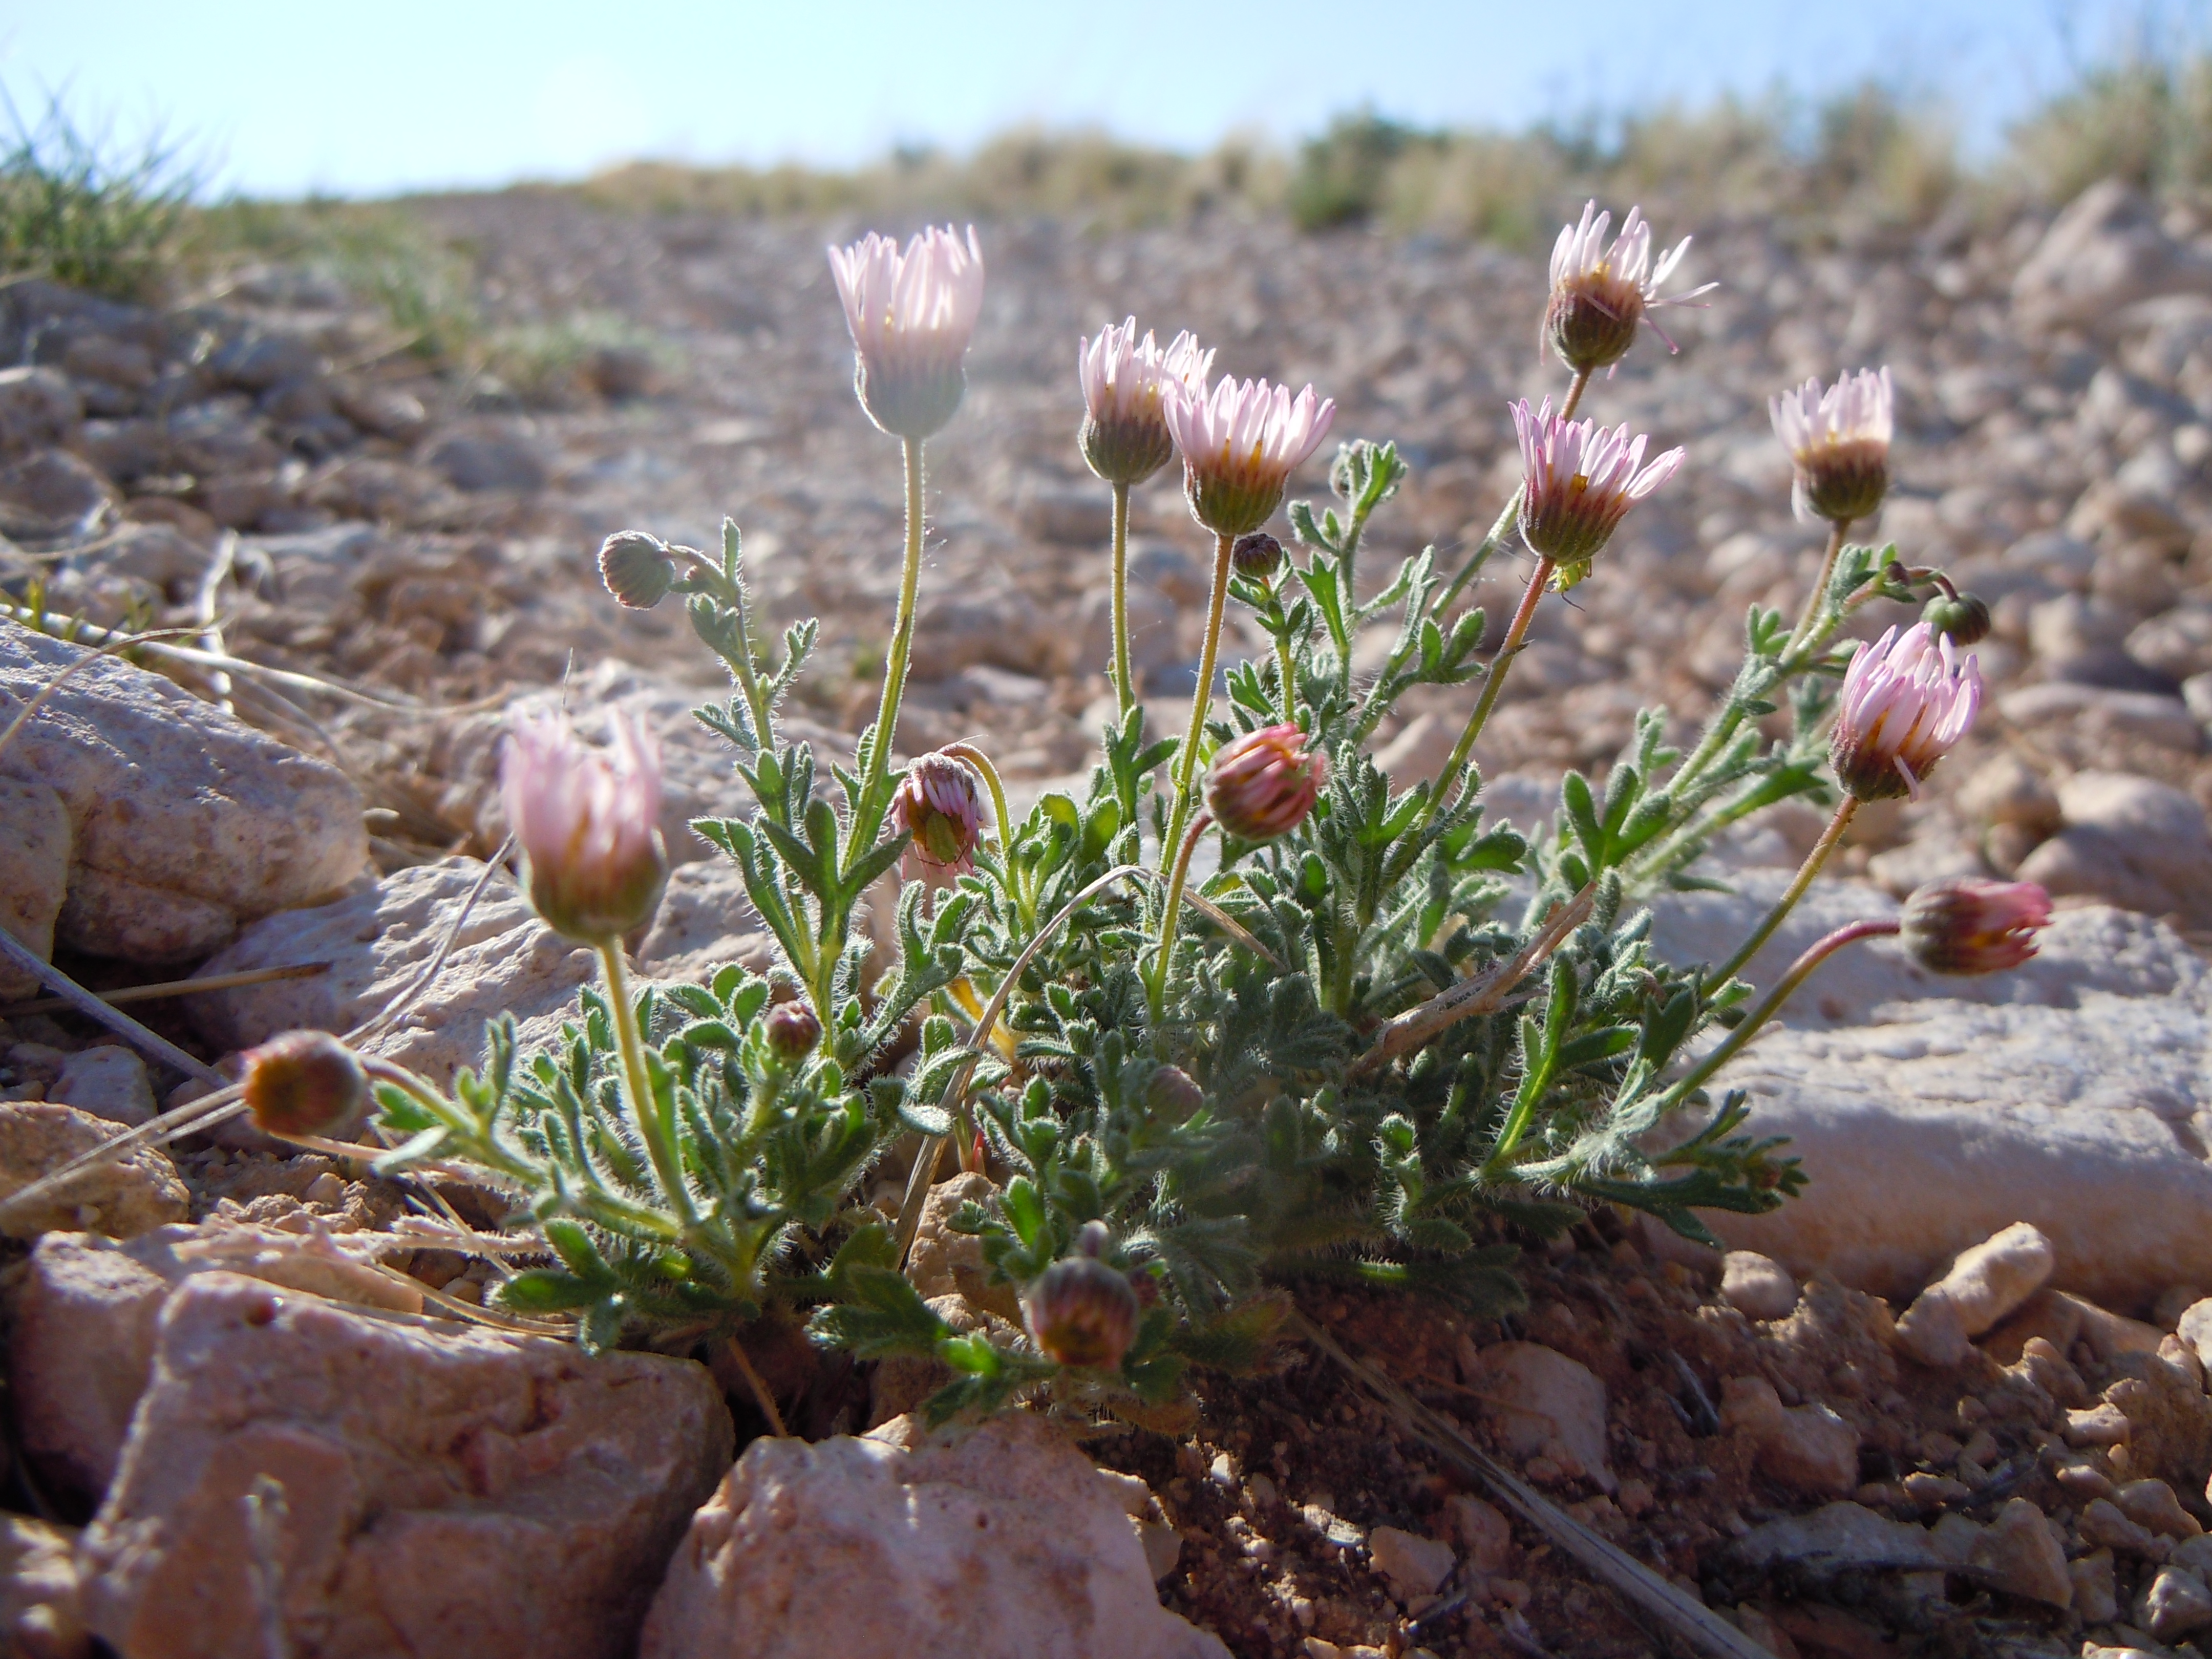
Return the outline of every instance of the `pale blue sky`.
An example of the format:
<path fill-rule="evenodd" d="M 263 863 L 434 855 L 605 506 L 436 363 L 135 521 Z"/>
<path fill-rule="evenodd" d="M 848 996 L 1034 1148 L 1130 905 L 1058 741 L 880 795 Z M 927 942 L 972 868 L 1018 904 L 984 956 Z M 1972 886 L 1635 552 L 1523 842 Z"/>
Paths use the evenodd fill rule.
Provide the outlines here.
<path fill-rule="evenodd" d="M 1196 149 L 1238 128 L 1292 137 L 1360 103 L 1420 123 L 1503 126 L 1788 85 L 1816 93 L 1871 76 L 1948 100 L 1970 138 L 1986 143 L 2010 117 L 2065 76 L 2070 56 L 2101 53 L 2150 6 L 2174 28 L 2201 27 L 2207 0 L 1410 0 L 1394 5 L 1322 0 L 1096 0 L 1056 7 L 999 0 L 762 4 L 726 0 L 508 3 L 386 0 L 368 8 L 246 0 L 0 0 L 0 82 L 28 112 L 46 89 L 67 88 L 73 107 L 131 126 L 155 115 L 203 141 L 225 185 L 257 194 L 359 193 L 572 176 L 627 157 L 850 164 L 908 141 L 962 148 L 1017 122 L 1103 125 L 1126 137 Z"/>

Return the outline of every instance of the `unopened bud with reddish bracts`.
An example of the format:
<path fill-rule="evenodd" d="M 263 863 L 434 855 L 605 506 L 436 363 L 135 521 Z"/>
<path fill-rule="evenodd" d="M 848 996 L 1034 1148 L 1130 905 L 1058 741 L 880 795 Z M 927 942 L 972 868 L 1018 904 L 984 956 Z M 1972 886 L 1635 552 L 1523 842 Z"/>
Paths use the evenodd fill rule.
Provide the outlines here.
<path fill-rule="evenodd" d="M 765 1038 L 771 1054 L 787 1064 L 800 1060 L 813 1051 L 820 1039 L 823 1027 L 811 1009 L 805 1001 L 793 1001 L 777 1005 L 769 1011 L 764 1021 Z"/>
<path fill-rule="evenodd" d="M 571 939 L 598 945 L 645 925 L 658 909 L 669 863 L 658 827 L 661 791 L 658 747 L 634 716 L 613 715 L 610 750 L 596 750 L 579 741 L 563 714 L 519 714 L 511 728 L 502 769 L 502 794 L 508 822 L 524 859 L 527 891 L 532 908 L 550 928 Z"/>
<path fill-rule="evenodd" d="M 1161 1065 L 1153 1073 L 1146 1087 L 1146 1105 L 1152 1113 L 1174 1122 L 1181 1123 L 1194 1115 L 1206 1102 L 1203 1089 L 1188 1072 L 1174 1065 Z"/>
<path fill-rule="evenodd" d="M 1304 746 L 1305 735 L 1295 724 L 1279 724 L 1252 732 L 1224 745 L 1212 760 L 1205 787 L 1206 809 L 1228 833 L 1245 841 L 1267 842 L 1296 829 L 1308 816 L 1327 777 L 1326 757 Z"/>
<path fill-rule="evenodd" d="M 678 574 L 676 562 L 666 544 L 646 532 L 627 530 L 607 538 L 599 555 L 599 567 L 605 588 L 624 608 L 651 609 L 671 592 Z"/>
<path fill-rule="evenodd" d="M 1127 1276 L 1100 1260 L 1095 1252 L 1103 1248 L 1104 1230 L 1094 1223 L 1086 1226 L 1075 1254 L 1054 1263 L 1031 1285 L 1022 1302 L 1026 1328 L 1040 1350 L 1054 1361 L 1065 1366 L 1116 1370 L 1134 1340 L 1142 1312 L 1139 1297 Z"/>
<path fill-rule="evenodd" d="M 1273 577 L 1282 562 L 1283 550 L 1277 538 L 1263 531 L 1256 531 L 1237 538 L 1231 548 L 1231 564 L 1236 574 L 1264 583 Z"/>
<path fill-rule="evenodd" d="M 963 875 L 973 871 L 973 855 L 981 836 L 982 803 L 975 773 L 962 761 L 939 751 L 922 755 L 911 763 L 893 798 L 892 817 L 911 836 L 910 858 L 926 869 L 946 876 Z"/>
<path fill-rule="evenodd" d="M 282 1137 L 331 1136 L 356 1126 L 371 1102 L 370 1080 L 357 1057 L 337 1037 L 319 1030 L 301 1030 L 283 1033 L 243 1055 L 242 1096 L 257 1127 Z"/>
<path fill-rule="evenodd" d="M 2051 908 L 2048 892 L 2038 884 L 1954 879 L 1923 885 L 1908 897 L 1900 919 L 1901 940 L 1912 958 L 1932 971 L 1947 975 L 1983 975 L 2018 968 L 2037 953 L 2036 933 L 2051 923 Z"/>

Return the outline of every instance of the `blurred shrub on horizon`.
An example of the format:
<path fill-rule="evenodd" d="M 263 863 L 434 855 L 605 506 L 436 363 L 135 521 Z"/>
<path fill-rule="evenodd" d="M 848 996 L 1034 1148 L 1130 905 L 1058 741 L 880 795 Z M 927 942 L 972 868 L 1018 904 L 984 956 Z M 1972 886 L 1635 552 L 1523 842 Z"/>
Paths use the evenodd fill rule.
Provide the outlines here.
<path fill-rule="evenodd" d="M 1537 250 L 1589 196 L 1619 209 L 1637 201 L 1669 224 L 1763 219 L 1785 234 L 1825 240 L 1995 220 L 2024 209 L 2053 209 L 2098 179 L 2116 175 L 2164 198 L 2212 198 L 2212 50 L 2182 50 L 2143 33 L 2136 46 L 2090 67 L 2015 125 L 1997 155 L 1970 165 L 1940 108 L 1870 84 L 1819 103 L 1784 93 L 1513 132 L 1419 128 L 1367 109 L 1348 113 L 1289 149 L 1239 135 L 1197 156 L 1127 143 L 1099 131 L 1026 129 L 1001 134 L 966 155 L 910 148 L 853 171 L 633 162 L 577 183 L 516 185 L 625 213 L 869 220 L 889 228 L 932 218 L 1048 218 L 1104 230 L 1281 216 L 1302 228 L 1462 237 Z M 204 200 L 206 169 L 157 137 L 130 151 L 76 125 L 57 98 L 35 125 L 6 106 L 14 138 L 0 141 L 0 277 L 39 273 L 120 298 L 219 295 L 229 273 L 258 263 L 306 270 L 386 310 L 401 342 L 423 358 L 481 369 L 503 356 L 514 380 L 561 384 L 586 354 L 607 349 L 605 319 L 522 318 L 533 332 L 494 342 L 474 250 L 434 230 L 414 198 L 377 202 Z"/>

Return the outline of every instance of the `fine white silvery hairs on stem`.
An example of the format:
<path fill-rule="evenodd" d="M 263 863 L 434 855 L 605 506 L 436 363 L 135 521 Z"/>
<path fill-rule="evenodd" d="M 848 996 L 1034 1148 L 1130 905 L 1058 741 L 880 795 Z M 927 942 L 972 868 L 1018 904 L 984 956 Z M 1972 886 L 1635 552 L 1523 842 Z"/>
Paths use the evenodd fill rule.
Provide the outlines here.
<path fill-rule="evenodd" d="M 1155 475 L 1174 456 L 1175 443 L 1164 406 L 1179 393 L 1202 393 L 1216 353 L 1201 348 L 1189 331 L 1179 331 L 1164 351 L 1150 330 L 1138 341 L 1133 315 L 1121 325 L 1106 326 L 1096 337 L 1079 342 L 1078 372 L 1085 407 L 1077 441 L 1089 469 L 1112 486 L 1112 612 L 1114 658 L 1111 668 L 1121 716 L 1126 720 L 1138 697 L 1128 648 L 1127 588 L 1129 489 Z"/>

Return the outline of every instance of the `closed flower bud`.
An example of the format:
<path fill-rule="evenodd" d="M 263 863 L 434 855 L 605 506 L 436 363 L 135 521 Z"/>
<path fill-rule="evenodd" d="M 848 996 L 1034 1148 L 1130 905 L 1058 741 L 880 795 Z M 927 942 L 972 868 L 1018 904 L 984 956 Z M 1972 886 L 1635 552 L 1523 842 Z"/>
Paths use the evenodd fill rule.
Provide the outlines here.
<path fill-rule="evenodd" d="M 1184 1069 L 1170 1065 L 1161 1065 L 1153 1073 L 1146 1087 L 1146 1104 L 1152 1113 L 1178 1124 L 1187 1120 L 1204 1104 L 1205 1097 L 1201 1086 Z"/>
<path fill-rule="evenodd" d="M 625 531 L 607 538 L 599 555 L 599 566 L 604 584 L 618 603 L 628 608 L 651 609 L 668 595 L 677 577 L 677 567 L 665 544 L 644 532 Z"/>
<path fill-rule="evenodd" d="M 891 809 L 894 818 L 911 836 L 910 858 L 945 876 L 965 875 L 973 870 L 973 854 L 981 836 L 982 803 L 975 775 L 964 763 L 942 752 L 931 752 L 911 763 L 894 796 Z"/>
<path fill-rule="evenodd" d="M 658 749 L 634 717 L 611 718 L 611 750 L 595 750 L 577 740 L 564 715 L 519 716 L 511 730 L 502 769 L 502 792 L 508 823 L 524 857 L 526 890 L 533 909 L 550 928 L 567 937 L 596 945 L 644 926 L 657 911 L 669 863 L 659 833 L 660 776 Z"/>
<path fill-rule="evenodd" d="M 242 1096 L 258 1128 L 282 1137 L 330 1136 L 356 1126 L 372 1098 L 369 1079 L 356 1055 L 334 1036 L 318 1030 L 300 1030 L 284 1033 L 246 1053 L 242 1079 Z"/>
<path fill-rule="evenodd" d="M 1830 745 L 1831 762 L 1843 787 L 1861 802 L 1919 794 L 1920 781 L 1970 729 L 1978 708 L 1983 687 L 1975 659 L 1957 659 L 1951 642 L 1923 621 L 1899 635 L 1893 627 L 1873 644 L 1859 643 L 1846 670 Z"/>
<path fill-rule="evenodd" d="M 1256 531 L 1237 538 L 1232 545 L 1231 563 L 1237 574 L 1262 583 L 1273 578 L 1282 562 L 1283 551 L 1279 540 L 1264 531 Z"/>
<path fill-rule="evenodd" d="M 848 248 L 830 250 L 830 258 L 855 349 L 855 391 L 867 415 L 882 430 L 907 439 L 923 440 L 949 422 L 965 393 L 963 360 L 981 309 L 984 275 L 981 254 L 972 226 L 963 240 L 949 226 L 916 234 L 902 252 L 896 240 L 872 233 Z"/>
<path fill-rule="evenodd" d="M 1923 611 L 1923 619 L 1936 632 L 1960 647 L 1974 645 L 1988 636 L 1993 625 L 1989 605 L 1972 592 L 1958 592 L 1941 594 L 1929 602 Z"/>
<path fill-rule="evenodd" d="M 1140 1316 L 1139 1299 L 1126 1274 L 1090 1255 L 1075 1255 L 1053 1263 L 1032 1285 L 1024 1300 L 1024 1323 L 1041 1352 L 1061 1365 L 1116 1370 L 1134 1339 Z"/>
<path fill-rule="evenodd" d="M 2037 953 L 2036 933 L 2051 921 L 2051 902 L 2046 890 L 2035 884 L 1956 879 L 1931 884 L 1917 890 L 1907 901 L 1901 917 L 1901 941 L 1916 961 L 1933 972 L 1948 975 L 1982 975 L 2016 968 Z"/>
<path fill-rule="evenodd" d="M 1326 757 L 1304 748 L 1304 734 L 1295 724 L 1280 724 L 1250 732 L 1224 745 L 1212 759 L 1205 789 L 1207 809 L 1225 830 L 1241 839 L 1257 842 L 1273 839 L 1298 827 L 1310 811 L 1327 777 Z"/>
<path fill-rule="evenodd" d="M 821 1023 L 807 1004 L 796 1000 L 775 1006 L 764 1019 L 766 1042 L 772 1054 L 787 1064 L 799 1060 L 813 1051 L 822 1035 Z"/>

